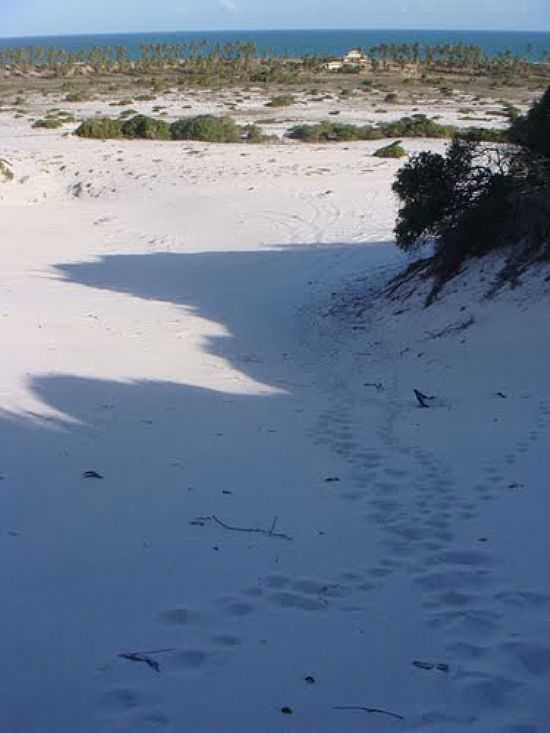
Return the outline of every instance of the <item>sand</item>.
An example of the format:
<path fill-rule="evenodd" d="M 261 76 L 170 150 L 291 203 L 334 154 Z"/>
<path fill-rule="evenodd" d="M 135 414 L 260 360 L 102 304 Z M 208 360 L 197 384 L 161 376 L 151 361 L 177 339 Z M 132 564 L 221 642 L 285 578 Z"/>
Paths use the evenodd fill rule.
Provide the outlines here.
<path fill-rule="evenodd" d="M 435 733 L 540 733 L 548 729 L 550 665 L 548 487 L 550 404 L 547 283 L 543 275 L 488 302 L 482 297 L 499 263 L 475 264 L 446 291 L 444 303 L 424 310 L 421 292 L 389 302 L 380 289 L 406 262 L 392 243 L 396 205 L 390 186 L 400 162 L 372 158 L 376 143 L 324 146 L 293 143 L 251 146 L 81 140 L 58 131 L 31 130 L 27 119 L 0 116 L 0 157 L 8 161 L 16 178 L 0 184 L 1 233 L 0 530 L 4 683 L 0 703 L 1 729 L 11 733 L 178 731 L 345 732 L 428 731 Z M 408 152 L 444 148 L 444 141 L 405 141 Z M 415 387 L 434 399 L 422 410 L 413 396 Z"/>

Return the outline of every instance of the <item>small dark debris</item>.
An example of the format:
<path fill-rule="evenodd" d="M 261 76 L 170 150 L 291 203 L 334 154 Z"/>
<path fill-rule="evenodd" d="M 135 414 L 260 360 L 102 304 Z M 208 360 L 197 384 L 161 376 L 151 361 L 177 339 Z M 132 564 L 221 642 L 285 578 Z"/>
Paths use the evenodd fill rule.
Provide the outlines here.
<path fill-rule="evenodd" d="M 434 669 L 434 664 L 429 663 L 420 661 L 419 660 L 415 660 L 412 665 L 420 669 L 430 671 Z"/>
<path fill-rule="evenodd" d="M 310 675 L 308 675 L 304 677 L 304 681 L 308 684 L 315 684 L 316 681 L 314 677 Z"/>
<path fill-rule="evenodd" d="M 118 655 L 121 658 L 131 661 L 137 662 L 141 662 L 146 664 L 154 670 L 160 673 L 160 666 L 158 662 L 154 660 L 147 656 L 136 653 L 122 653 Z"/>
<path fill-rule="evenodd" d="M 288 715 L 289 715 L 293 714 L 293 710 L 289 707 L 287 706 L 285 706 L 281 708 L 281 713 Z"/>
<path fill-rule="evenodd" d="M 434 669 L 445 673 L 449 673 L 449 665 L 445 663 L 431 663 L 418 660 L 414 660 L 413 665 L 418 668 L 423 670 L 430 671 Z"/>
<path fill-rule="evenodd" d="M 340 478 L 338 477 L 327 477 L 325 480 L 326 483 L 340 482 Z"/>
<path fill-rule="evenodd" d="M 478 542 L 484 543 L 488 542 L 488 538 L 486 537 L 480 537 L 482 538 L 478 538 Z"/>
<path fill-rule="evenodd" d="M 222 494 L 227 495 L 232 495 L 233 492 L 230 490 L 222 490 Z"/>
<path fill-rule="evenodd" d="M 496 395 L 497 396 L 503 399 L 507 399 L 507 395 L 500 391 L 495 393 Z"/>
<path fill-rule="evenodd" d="M 82 473 L 83 478 L 103 479 L 103 476 L 96 471 L 94 470 L 89 470 Z"/>

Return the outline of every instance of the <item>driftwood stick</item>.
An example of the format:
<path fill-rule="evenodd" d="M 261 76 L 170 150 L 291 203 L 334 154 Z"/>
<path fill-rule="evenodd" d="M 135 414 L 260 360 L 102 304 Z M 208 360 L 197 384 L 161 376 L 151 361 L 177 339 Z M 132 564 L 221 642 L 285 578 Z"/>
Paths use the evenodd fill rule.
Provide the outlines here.
<path fill-rule="evenodd" d="M 275 524 L 276 526 L 277 516 L 272 525 L 271 530 L 267 530 L 259 528 L 249 528 L 232 526 L 227 524 L 214 515 L 212 515 L 212 519 L 220 526 L 227 530 L 239 532 L 262 534 L 269 537 L 274 537 L 291 541 L 293 538 L 286 534 L 282 533 L 274 532 Z"/>
<path fill-rule="evenodd" d="M 351 710 L 362 711 L 371 714 L 379 714 L 388 716 L 397 719 L 402 720 L 406 719 L 402 715 L 381 709 L 361 706 L 334 706 L 333 709 L 336 710 Z"/>
<path fill-rule="evenodd" d="M 171 652 L 174 649 L 160 649 L 147 652 L 130 652 L 117 654 L 121 658 L 130 661 L 144 663 L 158 673 L 160 673 L 160 666 L 158 662 L 150 657 L 151 655 Z"/>
<path fill-rule="evenodd" d="M 418 390 L 417 389 L 413 389 L 416 398 L 421 408 L 429 408 L 428 401 L 433 399 L 433 397 L 430 397 L 424 394 Z"/>

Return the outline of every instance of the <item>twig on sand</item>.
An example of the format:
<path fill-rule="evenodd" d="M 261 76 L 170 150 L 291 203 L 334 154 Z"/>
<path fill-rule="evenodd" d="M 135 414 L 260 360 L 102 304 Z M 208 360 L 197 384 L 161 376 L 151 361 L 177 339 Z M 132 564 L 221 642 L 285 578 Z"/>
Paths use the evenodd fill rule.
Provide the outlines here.
<path fill-rule="evenodd" d="M 279 517 L 275 517 L 270 530 L 267 530 L 259 528 L 248 528 L 232 526 L 227 524 L 214 515 L 212 515 L 212 519 L 219 525 L 225 529 L 232 531 L 263 534 L 269 537 L 274 537 L 287 540 L 292 540 L 293 538 L 286 534 L 277 532 L 274 531 L 278 518 Z"/>
<path fill-rule="evenodd" d="M 351 710 L 362 711 L 371 714 L 379 714 L 388 716 L 397 719 L 402 720 L 406 719 L 402 715 L 381 709 L 361 706 L 334 706 L 333 709 L 336 710 Z"/>
<path fill-rule="evenodd" d="M 434 399 L 434 396 L 428 396 L 416 389 L 413 389 L 415 395 L 420 407 L 425 408 L 429 408 L 427 402 Z"/>
<path fill-rule="evenodd" d="M 145 663 L 155 671 L 160 673 L 160 666 L 158 662 L 152 659 L 150 655 L 168 653 L 174 651 L 173 649 L 161 649 L 144 652 L 140 652 L 122 653 L 118 654 L 119 657 L 130 661 Z"/>
<path fill-rule="evenodd" d="M 426 331 L 426 332 L 430 338 L 435 339 L 448 335 L 455 333 L 461 332 L 465 330 L 474 325 L 475 321 L 474 317 L 472 316 L 464 321 L 458 323 L 454 323 L 449 325 L 443 329 L 439 331 Z"/>

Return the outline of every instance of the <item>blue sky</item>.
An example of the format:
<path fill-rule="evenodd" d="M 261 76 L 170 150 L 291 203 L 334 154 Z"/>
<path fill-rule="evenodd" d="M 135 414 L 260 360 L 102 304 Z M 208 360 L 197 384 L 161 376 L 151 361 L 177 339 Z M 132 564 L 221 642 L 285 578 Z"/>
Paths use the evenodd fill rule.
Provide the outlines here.
<path fill-rule="evenodd" d="M 413 28 L 527 30 L 550 31 L 550 0 L 90 0 L 0 0 L 0 37 L 10 36 L 79 33 L 236 29 L 343 28 Z"/>

